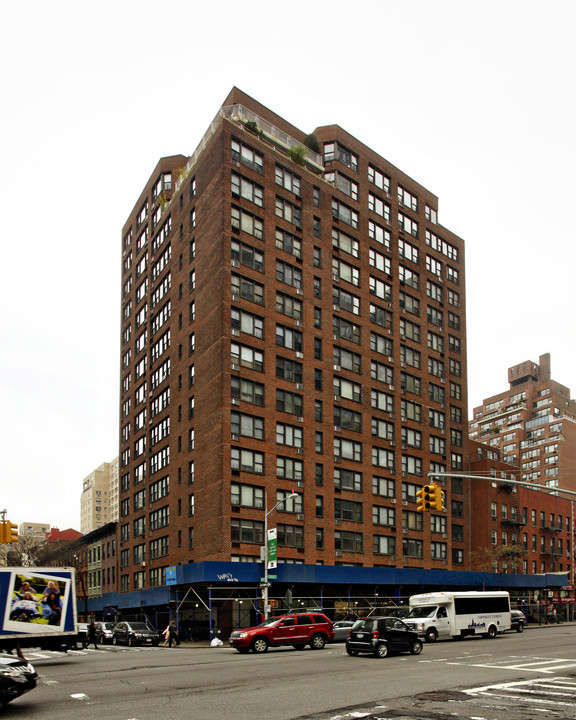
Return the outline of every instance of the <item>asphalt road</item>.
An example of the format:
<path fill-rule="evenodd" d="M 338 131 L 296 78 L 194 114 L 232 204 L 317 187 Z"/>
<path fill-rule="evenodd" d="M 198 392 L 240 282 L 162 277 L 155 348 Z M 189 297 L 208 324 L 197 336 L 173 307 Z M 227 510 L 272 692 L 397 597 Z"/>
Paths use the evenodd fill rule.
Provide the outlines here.
<path fill-rule="evenodd" d="M 530 629 L 522 634 L 510 633 L 492 640 L 474 639 L 426 644 L 421 656 L 399 655 L 383 659 L 347 656 L 343 644 L 329 645 L 323 651 L 283 649 L 272 649 L 261 655 L 241 655 L 229 648 L 105 648 L 65 654 L 28 652 L 28 656 L 41 676 L 38 688 L 10 704 L 3 715 L 8 718 L 75 720 L 204 720 L 222 718 L 245 720 L 312 720 L 366 718 L 432 718 L 482 718 L 486 720 L 520 720 L 526 718 L 576 718 L 576 626 L 569 624 Z"/>

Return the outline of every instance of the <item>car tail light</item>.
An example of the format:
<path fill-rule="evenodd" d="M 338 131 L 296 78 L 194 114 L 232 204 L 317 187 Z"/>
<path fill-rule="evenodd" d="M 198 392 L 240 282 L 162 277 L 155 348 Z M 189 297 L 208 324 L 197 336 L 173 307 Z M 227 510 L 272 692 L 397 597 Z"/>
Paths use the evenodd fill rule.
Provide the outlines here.
<path fill-rule="evenodd" d="M 372 634 L 372 636 L 374 639 L 378 639 L 379 637 L 379 632 L 378 630 L 374 630 Z"/>

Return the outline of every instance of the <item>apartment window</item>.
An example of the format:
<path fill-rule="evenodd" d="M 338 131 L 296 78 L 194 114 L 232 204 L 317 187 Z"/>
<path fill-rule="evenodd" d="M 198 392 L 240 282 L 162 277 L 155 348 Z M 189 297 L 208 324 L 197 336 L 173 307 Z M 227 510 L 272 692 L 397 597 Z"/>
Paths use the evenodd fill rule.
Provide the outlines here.
<path fill-rule="evenodd" d="M 412 270 L 402 265 L 399 265 L 399 277 L 401 284 L 403 284 L 418 290 L 420 285 L 420 279 L 419 274 Z"/>
<path fill-rule="evenodd" d="M 233 239 L 231 242 L 231 256 L 232 260 L 251 268 L 259 272 L 264 272 L 264 253 L 255 249 L 251 246 L 239 241 Z"/>
<path fill-rule="evenodd" d="M 361 340 L 361 326 L 338 316 L 333 316 L 333 333 L 336 339 L 340 338 L 345 339 L 357 344 L 360 344 Z"/>
<path fill-rule="evenodd" d="M 336 286 L 333 286 L 333 304 L 338 306 L 339 309 L 348 311 L 356 315 L 360 315 L 360 299 L 359 297 Z"/>
<path fill-rule="evenodd" d="M 290 349 L 291 349 L 297 352 L 302 352 L 303 346 L 303 333 L 279 324 L 276 324 L 276 345 Z"/>
<path fill-rule="evenodd" d="M 302 383 L 303 376 L 302 373 L 302 364 L 298 362 L 279 356 L 276 356 L 276 376 L 279 378 L 298 383 Z"/>
<path fill-rule="evenodd" d="M 393 472 L 395 465 L 394 453 L 384 448 L 373 446 L 372 449 L 372 462 L 373 466 L 386 468 Z"/>
<path fill-rule="evenodd" d="M 385 221 L 390 222 L 390 218 L 391 208 L 389 204 L 383 200 L 373 192 L 369 192 L 368 200 L 368 204 L 369 210 L 382 217 Z"/>
<path fill-rule="evenodd" d="M 325 180 L 335 186 L 340 191 L 354 200 L 358 200 L 358 183 L 352 180 L 341 173 L 337 172 L 331 172 L 329 173 L 325 173 Z"/>
<path fill-rule="evenodd" d="M 302 240 L 285 230 L 276 227 L 276 247 L 298 258 L 302 258 Z"/>
<path fill-rule="evenodd" d="M 419 369 L 421 366 L 421 352 L 414 349 L 404 345 L 400 345 L 400 361 L 406 366 L 410 366 Z"/>
<path fill-rule="evenodd" d="M 231 431 L 232 435 L 254 438 L 260 440 L 264 440 L 264 418 L 237 412 L 231 412 Z"/>
<path fill-rule="evenodd" d="M 277 477 L 283 479 L 294 481 L 303 481 L 303 460 L 296 460 L 292 458 L 278 456 L 276 462 Z"/>
<path fill-rule="evenodd" d="M 323 404 L 321 400 L 315 400 L 314 403 L 315 407 L 315 411 L 314 418 L 316 422 L 323 422 Z"/>
<path fill-rule="evenodd" d="M 298 228 L 302 228 L 302 221 L 301 208 L 287 200 L 279 196 L 276 196 L 276 216 L 281 218 L 293 224 Z"/>
<path fill-rule="evenodd" d="M 290 285 L 298 289 L 302 289 L 302 271 L 289 264 L 279 260 L 276 260 L 276 277 L 277 281 Z"/>
<path fill-rule="evenodd" d="M 248 346 L 235 343 L 231 343 L 231 362 L 263 373 L 264 365 L 264 352 Z"/>
<path fill-rule="evenodd" d="M 384 246 L 389 253 L 391 250 L 391 233 L 387 230 L 373 221 L 369 219 L 369 237 Z"/>
<path fill-rule="evenodd" d="M 296 299 L 290 296 L 280 292 L 276 292 L 276 311 L 300 321 L 302 320 L 302 301 Z"/>
<path fill-rule="evenodd" d="M 275 170 L 275 182 L 280 186 L 299 197 L 301 194 L 301 177 L 288 170 L 280 165 L 277 164 Z"/>
<path fill-rule="evenodd" d="M 298 448 L 302 448 L 303 444 L 303 428 L 282 423 L 276 423 L 276 442 L 277 444 L 290 446 Z"/>
<path fill-rule="evenodd" d="M 371 423 L 372 421 L 372 435 L 388 441 L 393 442 L 394 441 L 395 433 L 394 424 L 390 422 L 383 420 L 379 418 L 373 417 Z"/>
<path fill-rule="evenodd" d="M 381 555 L 388 555 L 395 556 L 396 550 L 396 541 L 394 537 L 390 537 L 379 535 L 373 535 L 373 550 L 374 554 Z"/>
<path fill-rule="evenodd" d="M 304 542 L 303 527 L 301 526 L 278 524 L 277 529 L 277 543 L 279 547 L 297 547 L 299 548 L 304 547 Z"/>
<path fill-rule="evenodd" d="M 373 166 L 369 164 L 368 171 L 368 178 L 371 183 L 381 190 L 386 191 L 384 192 L 389 193 L 390 187 L 390 178 L 386 175 Z"/>
<path fill-rule="evenodd" d="M 444 405 L 445 399 L 445 392 L 444 388 L 433 383 L 429 383 L 429 399 L 434 402 Z"/>
<path fill-rule="evenodd" d="M 419 264 L 419 251 L 417 247 L 411 243 L 400 238 L 399 238 L 398 242 L 399 252 L 400 257 L 406 260 Z"/>
<path fill-rule="evenodd" d="M 404 530 L 412 530 L 421 531 L 423 528 L 423 520 L 422 513 L 411 511 L 402 511 L 402 526 Z"/>
<path fill-rule="evenodd" d="M 234 307 L 231 310 L 231 328 L 249 334 L 262 339 L 264 335 L 264 319 L 260 317 Z"/>
<path fill-rule="evenodd" d="M 393 341 L 389 337 L 381 335 L 372 331 L 370 334 L 370 346 L 371 350 L 386 356 L 391 357 L 393 356 Z"/>
<path fill-rule="evenodd" d="M 231 447 L 231 469 L 240 471 L 258 474 L 264 474 L 264 454 L 262 453 L 246 449 Z"/>
<path fill-rule="evenodd" d="M 264 174 L 264 163 L 263 156 L 242 142 L 232 138 L 231 141 L 231 156 L 234 161 L 240 162 L 249 168 L 261 174 Z"/>
<path fill-rule="evenodd" d="M 336 459 L 340 458 L 360 462 L 362 461 L 362 443 L 342 438 L 334 437 L 334 455 Z"/>
<path fill-rule="evenodd" d="M 421 431 L 405 427 L 402 427 L 401 431 L 401 435 L 402 445 L 412 447 L 419 449 L 423 448 L 422 447 L 422 435 Z"/>
<path fill-rule="evenodd" d="M 264 235 L 264 224 L 262 219 L 245 211 L 238 207 L 232 205 L 231 210 L 231 225 L 233 230 L 241 230 L 253 236 L 258 239 L 262 240 Z"/>
<path fill-rule="evenodd" d="M 371 407 L 390 413 L 393 413 L 394 409 L 394 395 L 374 389 L 371 389 Z"/>
<path fill-rule="evenodd" d="M 416 457 L 402 454 L 402 471 L 403 473 L 421 476 L 423 475 L 423 463 L 421 458 Z"/>
<path fill-rule="evenodd" d="M 150 525 L 150 532 L 160 528 L 165 527 L 169 524 L 169 506 L 164 506 L 150 513 L 149 519 Z"/>
<path fill-rule="evenodd" d="M 358 432 L 362 432 L 362 417 L 361 413 L 357 412 L 335 405 L 334 408 L 334 424 L 339 427 Z"/>
<path fill-rule="evenodd" d="M 334 486 L 336 489 L 347 490 L 355 492 L 362 492 L 362 473 L 346 469 L 335 467 L 334 470 Z"/>
<path fill-rule="evenodd" d="M 296 415 L 300 418 L 303 414 L 303 395 L 298 394 L 278 389 L 276 391 L 276 411 L 283 412 Z"/>
<path fill-rule="evenodd" d="M 356 533 L 347 531 L 335 530 L 334 534 L 335 550 L 338 550 L 347 552 L 362 553 L 363 551 L 363 537 L 362 533 Z"/>
<path fill-rule="evenodd" d="M 358 212 L 355 211 L 347 205 L 334 198 L 332 200 L 332 215 L 335 220 L 340 220 L 354 228 L 357 229 L 359 225 L 359 217 Z"/>
<path fill-rule="evenodd" d="M 333 227 L 332 232 L 332 242 L 333 248 L 337 248 L 339 250 L 347 253 L 357 258 L 359 257 L 359 242 L 355 239 L 343 232 Z"/>
<path fill-rule="evenodd" d="M 403 539 L 403 556 L 408 557 L 419 558 L 423 558 L 423 543 L 421 540 L 407 539 Z"/>
<path fill-rule="evenodd" d="M 344 500 L 339 498 L 335 498 L 334 503 L 334 518 L 337 519 L 355 522 L 362 522 L 363 513 L 362 512 L 362 503 L 348 500 Z"/>
<path fill-rule="evenodd" d="M 264 406 L 264 384 L 259 383 L 232 376 L 231 379 L 231 398 L 261 406 Z"/>
<path fill-rule="evenodd" d="M 231 483 L 231 505 L 262 509 L 264 508 L 264 492 L 263 488 L 255 486 L 236 483 Z"/>
<path fill-rule="evenodd" d="M 238 543 L 245 543 L 262 545 L 264 542 L 264 523 L 259 521 L 244 520 L 232 518 L 231 523 L 231 541 Z"/>
<path fill-rule="evenodd" d="M 447 556 L 447 544 L 439 542 L 431 542 L 431 559 L 436 560 L 446 560 Z"/>

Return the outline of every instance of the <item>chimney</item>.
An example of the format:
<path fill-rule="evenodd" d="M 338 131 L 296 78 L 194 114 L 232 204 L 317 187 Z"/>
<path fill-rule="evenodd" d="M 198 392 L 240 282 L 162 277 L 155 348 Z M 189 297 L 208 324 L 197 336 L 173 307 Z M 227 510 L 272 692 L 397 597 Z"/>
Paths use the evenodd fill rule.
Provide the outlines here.
<path fill-rule="evenodd" d="M 539 360 L 539 365 L 540 371 L 539 375 L 541 381 L 551 381 L 551 366 L 550 353 L 543 354 L 545 355 L 540 355 Z"/>

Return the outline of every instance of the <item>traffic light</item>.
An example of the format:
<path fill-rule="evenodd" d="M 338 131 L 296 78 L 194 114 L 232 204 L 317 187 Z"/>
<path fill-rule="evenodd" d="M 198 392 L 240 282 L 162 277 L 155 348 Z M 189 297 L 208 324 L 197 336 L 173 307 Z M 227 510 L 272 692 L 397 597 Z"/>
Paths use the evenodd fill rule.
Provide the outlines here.
<path fill-rule="evenodd" d="M 0 543 L 5 544 L 16 542 L 18 541 L 18 526 L 15 524 L 8 521 L 0 521 Z"/>
<path fill-rule="evenodd" d="M 439 511 L 444 511 L 444 493 L 439 485 L 434 484 L 430 486 L 430 494 L 429 509 Z"/>
<path fill-rule="evenodd" d="M 417 499 L 417 512 L 426 512 L 430 511 L 430 490 L 431 486 L 425 486 L 416 493 Z"/>
<path fill-rule="evenodd" d="M 18 536 L 18 527 L 16 523 L 6 522 L 6 542 L 11 543 L 18 542 L 19 537 Z"/>

